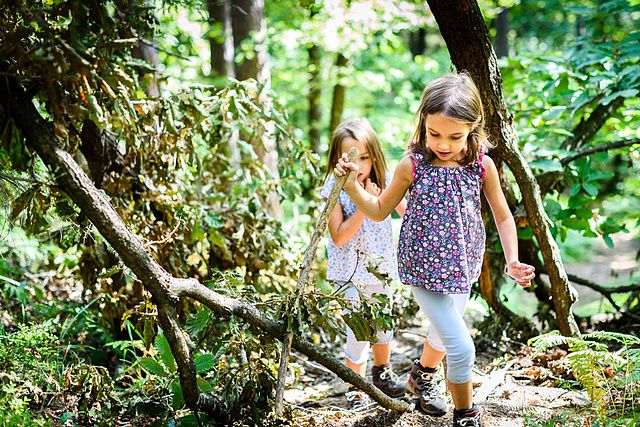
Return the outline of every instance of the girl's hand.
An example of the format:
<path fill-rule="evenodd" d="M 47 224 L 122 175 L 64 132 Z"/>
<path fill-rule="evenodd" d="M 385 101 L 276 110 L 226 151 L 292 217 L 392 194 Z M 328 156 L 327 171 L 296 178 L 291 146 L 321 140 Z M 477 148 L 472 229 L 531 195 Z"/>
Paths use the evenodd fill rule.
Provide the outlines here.
<path fill-rule="evenodd" d="M 334 169 L 334 176 L 339 177 L 349 174 L 348 178 L 343 187 L 353 187 L 355 184 L 357 176 L 359 172 L 359 167 L 356 163 L 348 162 L 348 157 L 346 153 L 343 153 L 341 158 L 338 161 Z"/>
<path fill-rule="evenodd" d="M 508 264 L 506 268 L 506 273 L 522 287 L 529 287 L 531 284 L 531 282 L 535 276 L 535 270 L 533 266 L 526 264 L 518 262 L 520 261 L 515 261 Z"/>
<path fill-rule="evenodd" d="M 380 188 L 373 182 L 372 182 L 370 178 L 367 178 L 364 184 L 364 189 L 369 193 L 375 196 L 379 196 L 381 192 Z"/>

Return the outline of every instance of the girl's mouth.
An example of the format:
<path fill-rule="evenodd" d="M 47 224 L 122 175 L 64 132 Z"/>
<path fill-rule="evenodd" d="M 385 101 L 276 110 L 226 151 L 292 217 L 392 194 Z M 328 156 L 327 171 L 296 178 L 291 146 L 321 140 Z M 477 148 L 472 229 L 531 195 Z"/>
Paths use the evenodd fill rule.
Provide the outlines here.
<path fill-rule="evenodd" d="M 450 155 L 452 153 L 448 152 L 445 152 L 437 151 L 437 154 L 441 157 L 446 157 Z"/>

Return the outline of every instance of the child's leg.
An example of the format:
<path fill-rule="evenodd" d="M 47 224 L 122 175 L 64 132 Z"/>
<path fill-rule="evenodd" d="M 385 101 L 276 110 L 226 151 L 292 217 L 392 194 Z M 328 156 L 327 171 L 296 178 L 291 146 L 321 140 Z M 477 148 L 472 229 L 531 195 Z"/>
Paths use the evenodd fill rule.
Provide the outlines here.
<path fill-rule="evenodd" d="M 435 329 L 432 327 L 429 332 L 426 340 L 423 346 L 423 352 L 420 359 L 420 363 L 423 367 L 436 368 L 445 356 L 446 354 L 444 345 L 440 336 Z M 463 317 L 470 294 L 453 294 L 450 295 L 453 300 L 456 309 Z"/>
<path fill-rule="evenodd" d="M 471 407 L 472 393 L 471 373 L 475 357 L 475 347 L 460 313 L 458 311 L 451 295 L 435 293 L 421 288 L 412 287 L 412 291 L 417 302 L 422 310 L 431 322 L 432 327 L 442 339 L 445 348 L 447 361 L 447 377 L 456 409 L 467 409 Z"/>
<path fill-rule="evenodd" d="M 374 365 L 377 366 L 385 365 L 390 363 L 391 344 L 388 342 L 386 343 L 377 343 L 372 346 L 373 357 Z"/>
<path fill-rule="evenodd" d="M 364 378 L 366 374 L 366 364 L 368 357 L 370 343 L 367 341 L 358 341 L 355 336 L 354 332 L 347 326 L 346 328 L 347 336 L 345 348 L 345 365 Z M 358 291 L 355 286 L 351 286 L 344 292 L 345 299 L 353 301 L 356 307 L 360 300 Z"/>

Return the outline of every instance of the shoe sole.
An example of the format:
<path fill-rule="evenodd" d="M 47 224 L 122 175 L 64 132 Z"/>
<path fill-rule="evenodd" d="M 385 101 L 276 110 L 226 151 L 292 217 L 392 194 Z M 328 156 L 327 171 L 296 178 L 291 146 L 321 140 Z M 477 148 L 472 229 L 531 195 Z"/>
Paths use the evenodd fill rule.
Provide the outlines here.
<path fill-rule="evenodd" d="M 447 411 L 437 410 L 429 410 L 424 408 L 418 394 L 415 390 L 411 377 L 409 377 L 407 385 L 407 391 L 408 391 L 418 398 L 419 404 L 420 409 L 426 414 L 430 416 L 441 417 L 446 415 Z"/>

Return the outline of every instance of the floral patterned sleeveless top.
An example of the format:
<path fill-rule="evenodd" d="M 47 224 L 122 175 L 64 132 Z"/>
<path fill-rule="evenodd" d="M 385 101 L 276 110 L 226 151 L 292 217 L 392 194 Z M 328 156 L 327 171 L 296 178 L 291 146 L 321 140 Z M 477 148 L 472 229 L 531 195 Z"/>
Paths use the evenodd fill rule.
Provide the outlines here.
<path fill-rule="evenodd" d="M 434 292 L 449 294 L 462 294 L 469 293 L 472 284 L 478 280 L 482 265 L 486 236 L 481 214 L 481 200 L 480 195 L 486 171 L 481 163 L 485 150 L 481 149 L 478 159 L 473 164 L 453 167 L 435 166 L 426 161 L 421 153 L 412 153 L 413 167 L 413 181 L 409 189 L 409 198 L 400 233 L 398 251 L 398 264 L 400 280 L 404 284 L 422 287 Z"/>

